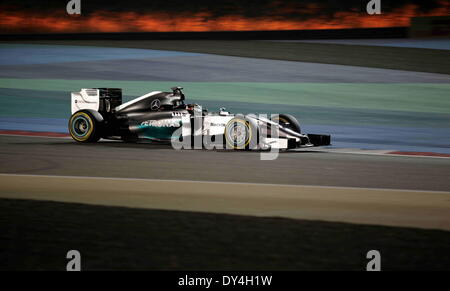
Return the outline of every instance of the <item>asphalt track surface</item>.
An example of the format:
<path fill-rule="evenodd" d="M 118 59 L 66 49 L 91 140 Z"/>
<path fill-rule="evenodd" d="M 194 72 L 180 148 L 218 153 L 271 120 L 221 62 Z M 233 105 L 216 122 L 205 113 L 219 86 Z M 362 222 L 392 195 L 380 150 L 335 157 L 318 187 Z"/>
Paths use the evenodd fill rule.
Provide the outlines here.
<path fill-rule="evenodd" d="M 329 82 L 340 83 L 438 83 L 448 84 L 450 80 L 449 75 L 362 67 L 262 59 L 247 58 L 228 56 L 158 50 L 149 50 L 125 48 L 115 48 L 64 46 L 20 45 L 2 44 L 2 53 L 0 57 L 2 68 L 0 72 L 0 78 L 25 78 L 80 80 L 123 80 L 146 81 L 213 82 L 302 82 L 325 83 Z"/>
<path fill-rule="evenodd" d="M 419 39 L 397 39 L 393 38 L 391 39 L 334 39 L 312 40 L 286 40 L 283 42 L 294 42 L 317 43 L 344 44 L 349 45 L 358 45 L 383 46 L 392 47 L 415 48 L 438 49 L 441 50 L 450 50 L 450 40 L 447 38 L 433 38 L 429 39 L 425 38 Z"/>
<path fill-rule="evenodd" d="M 285 60 L 303 62 L 334 64 L 369 67 L 448 74 L 449 70 L 449 52 L 445 50 L 397 47 L 373 46 L 368 43 L 364 45 L 350 45 L 342 44 L 293 42 L 249 41 L 177 40 L 165 40 L 161 41 L 147 40 L 75 40 L 60 41 L 54 40 L 46 41 L 22 41 L 18 43 L 61 45 L 77 45 L 150 49 L 176 51 L 190 52 L 264 59 Z"/>
<path fill-rule="evenodd" d="M 170 145 L 156 145 L 144 143 L 136 144 L 111 141 L 102 141 L 96 144 L 78 144 L 68 138 L 51 138 L 8 136 L 0 136 L 1 173 L 22 174 L 134 178 L 206 181 L 261 183 L 353 187 L 382 188 L 443 191 L 450 191 L 448 176 L 450 172 L 450 159 L 444 158 L 408 157 L 335 153 L 307 151 L 295 152 L 281 152 L 277 160 L 267 161 L 260 160 L 260 153 L 240 151 L 173 150 Z"/>
<path fill-rule="evenodd" d="M 261 161 L 260 153 L 239 151 L 173 150 L 170 145 L 134 144 L 107 141 L 89 145 L 79 144 L 67 138 L 51 138 L 12 136 L 0 136 L 0 173 L 1 188 L 0 197 L 44 200 L 109 206 L 203 212 L 270 217 L 278 217 L 364 224 L 426 228 L 450 230 L 450 184 L 447 179 L 450 168 L 450 158 L 381 156 L 304 151 L 300 152 L 283 152 L 275 161 Z"/>
<path fill-rule="evenodd" d="M 175 180 L 134 179 L 25 175 L 12 175 L 0 174 L 2 189 L 0 198 L 41 200 L 109 206 L 191 212 L 241 215 L 261 217 L 280 217 L 294 219 L 301 219 L 364 224 L 450 230 L 450 217 L 448 213 L 450 203 L 448 198 L 449 192 L 409 191 L 386 189 L 347 188 L 251 183 L 233 183 Z"/>

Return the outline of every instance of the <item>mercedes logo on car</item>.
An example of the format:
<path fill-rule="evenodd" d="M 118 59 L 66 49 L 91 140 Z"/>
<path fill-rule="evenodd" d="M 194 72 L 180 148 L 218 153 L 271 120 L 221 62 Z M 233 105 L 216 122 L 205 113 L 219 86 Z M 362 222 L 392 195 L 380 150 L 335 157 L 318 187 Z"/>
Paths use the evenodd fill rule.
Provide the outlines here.
<path fill-rule="evenodd" d="M 152 101 L 150 106 L 151 108 L 151 110 L 158 110 L 160 107 L 161 103 L 159 99 L 156 99 Z"/>

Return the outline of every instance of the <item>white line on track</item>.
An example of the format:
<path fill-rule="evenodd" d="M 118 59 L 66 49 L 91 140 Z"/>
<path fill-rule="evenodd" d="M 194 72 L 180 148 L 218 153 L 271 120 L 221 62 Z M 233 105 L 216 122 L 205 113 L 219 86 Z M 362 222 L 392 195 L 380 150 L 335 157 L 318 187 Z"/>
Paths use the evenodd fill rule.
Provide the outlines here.
<path fill-rule="evenodd" d="M 319 148 L 321 147 L 313 149 L 309 148 L 299 149 L 293 151 L 300 152 L 321 152 L 341 154 L 367 155 L 381 156 L 392 157 L 397 157 L 420 158 L 430 158 L 449 159 L 450 157 L 442 156 L 420 155 L 396 154 L 391 154 L 391 152 L 395 152 L 399 150 L 371 150 L 357 149 L 335 148 L 330 149 L 324 148 Z"/>

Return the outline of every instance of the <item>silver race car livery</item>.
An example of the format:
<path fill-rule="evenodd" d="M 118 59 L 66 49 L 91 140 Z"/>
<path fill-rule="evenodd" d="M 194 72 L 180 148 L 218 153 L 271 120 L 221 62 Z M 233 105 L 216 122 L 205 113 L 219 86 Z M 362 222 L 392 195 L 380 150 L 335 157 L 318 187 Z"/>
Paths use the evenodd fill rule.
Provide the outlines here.
<path fill-rule="evenodd" d="M 216 112 L 209 112 L 197 104 L 185 104 L 185 97 L 181 87 L 173 87 L 171 92 L 154 91 L 122 104 L 122 90 L 117 88 L 102 88 L 82 89 L 78 92 L 73 92 L 71 98 L 71 107 L 72 115 L 69 121 L 69 132 L 73 139 L 79 142 L 97 142 L 100 138 L 109 139 L 120 139 L 126 141 L 150 140 L 157 142 L 171 142 L 180 145 L 184 148 L 214 148 L 266 150 L 275 148 L 282 149 L 294 149 L 292 148 L 330 145 L 330 135 L 308 134 L 302 133 L 299 123 L 296 118 L 288 114 L 257 115 L 253 114 L 232 114 L 223 108 Z"/>

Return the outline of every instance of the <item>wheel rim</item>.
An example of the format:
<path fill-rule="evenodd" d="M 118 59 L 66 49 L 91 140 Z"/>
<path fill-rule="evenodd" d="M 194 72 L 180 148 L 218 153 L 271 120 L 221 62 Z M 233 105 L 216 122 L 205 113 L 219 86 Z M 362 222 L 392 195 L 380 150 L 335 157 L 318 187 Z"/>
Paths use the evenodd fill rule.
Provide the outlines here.
<path fill-rule="evenodd" d="M 242 124 L 236 123 L 232 128 L 231 132 L 230 133 L 233 143 L 238 145 L 245 144 L 246 137 L 247 133 L 246 127 Z"/>
<path fill-rule="evenodd" d="M 238 120 L 237 121 L 233 121 L 229 125 L 227 129 L 227 135 L 226 135 L 228 143 L 234 147 L 235 148 L 243 148 L 248 145 L 250 139 L 250 135 L 251 133 L 248 126 L 246 122 Z"/>
<path fill-rule="evenodd" d="M 84 137 L 89 133 L 90 129 L 91 126 L 89 121 L 86 117 L 82 116 L 78 116 L 73 120 L 72 127 L 72 132 L 78 137 Z"/>

